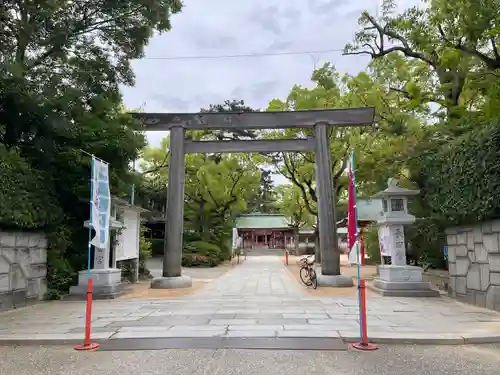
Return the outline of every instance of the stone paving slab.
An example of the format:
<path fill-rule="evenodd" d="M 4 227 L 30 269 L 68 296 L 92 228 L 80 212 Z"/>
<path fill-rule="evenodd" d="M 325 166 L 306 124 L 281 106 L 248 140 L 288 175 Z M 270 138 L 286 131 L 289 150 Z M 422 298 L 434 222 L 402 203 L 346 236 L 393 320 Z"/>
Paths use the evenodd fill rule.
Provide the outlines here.
<path fill-rule="evenodd" d="M 92 319 L 93 340 L 97 341 L 142 338 L 146 339 L 231 337 L 320 338 L 341 338 L 347 342 L 359 340 L 359 314 L 357 297 L 329 297 L 305 295 L 277 257 L 263 257 L 266 261 L 249 258 L 242 265 L 235 267 L 194 295 L 166 300 L 136 300 L 94 301 Z M 446 298 L 390 298 L 374 297 L 367 300 L 368 335 L 371 341 L 379 343 L 435 343 L 451 344 L 500 342 L 500 313 L 465 304 Z M 83 339 L 85 302 L 48 302 L 0 314 L 0 343 L 80 343 Z"/>
<path fill-rule="evenodd" d="M 308 298 L 292 299 L 277 297 L 265 299 L 251 298 L 231 299 L 232 311 L 248 311 L 244 314 L 228 313 L 228 300 L 224 298 L 205 298 L 197 299 L 189 297 L 181 300 L 153 301 L 99 301 L 94 304 L 93 321 L 93 339 L 97 341 L 139 338 L 226 337 L 270 337 L 325 338 L 339 337 L 348 342 L 359 340 L 359 318 L 355 299 Z M 432 299 L 375 298 L 368 300 L 368 334 L 371 342 L 380 343 L 447 344 L 482 343 L 500 343 L 500 314 L 473 306 L 465 305 L 447 298 Z M 83 313 L 85 307 L 83 303 L 54 302 L 41 304 L 0 314 L 0 344 L 14 343 L 77 343 L 82 341 L 84 329 Z M 243 306 L 253 306 L 251 311 Z"/>

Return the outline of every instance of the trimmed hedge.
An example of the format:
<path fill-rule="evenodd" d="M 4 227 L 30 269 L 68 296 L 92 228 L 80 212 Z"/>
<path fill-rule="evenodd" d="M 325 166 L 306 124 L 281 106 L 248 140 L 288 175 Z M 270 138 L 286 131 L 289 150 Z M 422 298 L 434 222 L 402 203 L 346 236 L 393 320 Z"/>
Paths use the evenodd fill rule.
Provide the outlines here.
<path fill-rule="evenodd" d="M 420 166 L 422 197 L 426 202 L 434 215 L 445 221 L 447 226 L 466 224 L 500 218 L 500 163 L 500 119 L 496 119 L 490 123 L 482 126 L 476 123 L 476 128 L 463 136 L 454 140 L 437 152 L 420 159 Z"/>
<path fill-rule="evenodd" d="M 496 197 L 500 196 L 500 119 L 496 119 L 488 123 L 474 122 L 464 119 L 462 128 L 472 129 L 463 135 L 447 143 L 437 142 L 422 145 L 420 157 L 410 160 L 408 164 L 412 179 L 420 186 L 421 194 L 410 201 L 410 211 L 420 220 L 408 227 L 407 235 L 410 259 L 418 263 L 425 262 L 436 268 L 445 269 L 447 265 L 442 254 L 446 242 L 444 231 L 446 227 L 470 224 L 500 218 L 500 200 Z"/>

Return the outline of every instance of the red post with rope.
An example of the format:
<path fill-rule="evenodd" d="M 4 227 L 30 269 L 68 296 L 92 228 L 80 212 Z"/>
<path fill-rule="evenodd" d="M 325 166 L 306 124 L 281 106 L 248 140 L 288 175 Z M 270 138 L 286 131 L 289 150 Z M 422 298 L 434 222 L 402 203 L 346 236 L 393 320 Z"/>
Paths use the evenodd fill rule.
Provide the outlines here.
<path fill-rule="evenodd" d="M 377 349 L 376 345 L 368 342 L 367 328 L 366 309 L 366 289 L 365 280 L 360 280 L 358 285 L 360 296 L 360 315 L 361 319 L 360 324 L 360 334 L 361 332 L 360 342 L 352 344 L 352 347 L 359 350 L 368 351 L 372 351 Z"/>
<path fill-rule="evenodd" d="M 288 250 L 285 249 L 285 265 L 288 265 L 289 259 L 289 255 Z"/>

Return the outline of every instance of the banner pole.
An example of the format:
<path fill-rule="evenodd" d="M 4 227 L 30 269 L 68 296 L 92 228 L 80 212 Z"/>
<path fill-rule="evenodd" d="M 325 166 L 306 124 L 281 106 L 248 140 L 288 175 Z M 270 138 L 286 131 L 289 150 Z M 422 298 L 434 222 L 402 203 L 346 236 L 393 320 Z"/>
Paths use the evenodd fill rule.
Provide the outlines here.
<path fill-rule="evenodd" d="M 356 182 L 354 168 L 354 150 L 351 154 L 350 168 L 352 176 L 353 191 L 354 209 L 355 234 L 355 241 L 357 261 L 357 270 L 358 304 L 359 308 L 360 330 L 360 341 L 362 336 L 363 316 L 361 307 L 362 305 L 361 287 L 360 258 L 359 245 L 357 215 L 356 194 Z"/>
<path fill-rule="evenodd" d="M 361 266 L 359 236 L 358 220 L 356 200 L 356 182 L 354 168 L 354 151 L 352 151 L 351 158 L 351 166 L 350 168 L 352 176 L 353 190 L 354 210 L 355 226 L 355 243 L 357 255 L 357 267 L 358 289 L 358 299 L 360 327 L 360 339 L 359 343 L 355 343 L 351 346 L 357 349 L 367 351 L 375 350 L 377 349 L 376 345 L 368 343 L 367 330 L 366 307 L 366 291 L 365 280 L 361 280 L 361 274 L 360 272 Z"/>
<path fill-rule="evenodd" d="M 88 351 L 97 349 L 100 345 L 96 343 L 91 343 L 90 339 L 91 335 L 91 323 L 93 292 L 93 282 L 91 274 L 91 256 L 92 224 L 93 199 L 94 183 L 94 162 L 96 156 L 92 155 L 91 166 L 90 193 L 90 207 L 89 230 L 88 248 L 87 275 L 87 294 L 86 303 L 85 326 L 85 330 L 84 343 L 82 346 L 81 344 L 74 346 L 74 350 L 80 351 L 84 350 Z"/>

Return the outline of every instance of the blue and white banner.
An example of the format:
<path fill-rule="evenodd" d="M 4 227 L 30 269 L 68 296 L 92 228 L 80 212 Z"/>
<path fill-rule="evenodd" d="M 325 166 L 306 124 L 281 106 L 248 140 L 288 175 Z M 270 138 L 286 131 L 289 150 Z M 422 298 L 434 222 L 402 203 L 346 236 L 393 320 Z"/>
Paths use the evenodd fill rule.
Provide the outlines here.
<path fill-rule="evenodd" d="M 109 234 L 111 207 L 111 200 L 109 182 L 108 164 L 94 157 L 93 156 L 92 163 L 92 206 L 91 219 L 92 227 L 96 233 L 95 237 L 91 240 L 91 244 L 97 248 L 106 249 L 109 241 Z"/>

